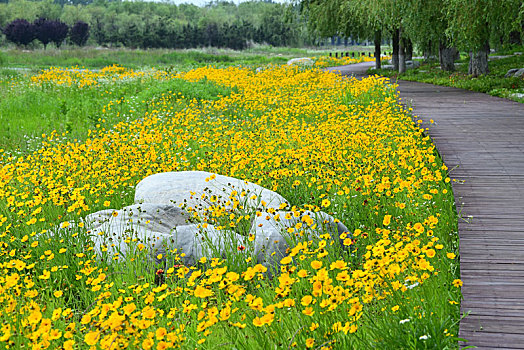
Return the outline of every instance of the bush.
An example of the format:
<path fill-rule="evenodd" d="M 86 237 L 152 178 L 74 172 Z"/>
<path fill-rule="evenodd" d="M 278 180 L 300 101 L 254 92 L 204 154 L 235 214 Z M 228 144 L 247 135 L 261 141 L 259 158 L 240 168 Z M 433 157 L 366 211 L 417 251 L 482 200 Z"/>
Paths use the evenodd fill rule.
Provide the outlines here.
<path fill-rule="evenodd" d="M 24 19 L 16 19 L 7 25 L 4 32 L 6 39 L 18 45 L 27 45 L 32 42 L 35 38 L 35 29 L 33 24 Z"/>
<path fill-rule="evenodd" d="M 89 25 L 86 23 L 82 21 L 77 21 L 73 26 L 71 29 L 70 34 L 70 38 L 72 42 L 78 46 L 84 46 L 89 36 Z"/>
<path fill-rule="evenodd" d="M 44 18 L 39 18 L 33 23 L 34 27 L 35 35 L 36 39 L 40 41 L 44 46 L 45 50 L 48 44 L 48 43 L 52 41 L 53 31 L 54 30 L 53 21 L 50 21 Z"/>

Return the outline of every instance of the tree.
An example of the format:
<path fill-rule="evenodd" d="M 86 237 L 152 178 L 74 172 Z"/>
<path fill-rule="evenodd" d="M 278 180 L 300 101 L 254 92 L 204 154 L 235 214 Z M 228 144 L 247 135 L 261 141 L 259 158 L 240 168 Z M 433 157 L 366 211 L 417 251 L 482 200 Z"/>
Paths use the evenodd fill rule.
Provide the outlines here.
<path fill-rule="evenodd" d="M 458 52 L 446 35 L 446 30 L 448 26 L 448 22 L 446 16 L 446 9 L 441 0 L 406 0 L 409 4 L 409 11 L 406 11 L 406 16 L 404 20 L 405 28 L 410 34 L 412 39 L 425 53 L 428 57 L 438 50 L 441 69 L 447 71 L 452 71 L 455 69 L 454 62 Z"/>
<path fill-rule="evenodd" d="M 89 25 L 86 23 L 82 21 L 77 21 L 72 27 L 70 31 L 70 40 L 75 44 L 78 46 L 84 46 L 86 43 L 89 36 Z"/>
<path fill-rule="evenodd" d="M 7 25 L 4 30 L 4 34 L 6 37 L 6 39 L 18 45 L 23 45 L 25 46 L 32 42 L 35 38 L 35 32 L 33 24 L 24 19 L 16 19 Z"/>
<path fill-rule="evenodd" d="M 52 32 L 51 41 L 55 44 L 57 48 L 59 48 L 66 38 L 68 34 L 69 30 L 69 28 L 67 24 L 61 21 L 57 20 L 58 21 L 52 21 Z"/>
<path fill-rule="evenodd" d="M 54 22 L 48 20 L 44 18 L 39 18 L 33 22 L 34 28 L 35 38 L 41 42 L 44 46 L 44 51 L 50 41 L 51 43 L 54 32 Z"/>
<path fill-rule="evenodd" d="M 513 30 L 519 30 L 524 13 L 524 5 L 521 0 L 478 0 L 474 1 L 466 0 L 445 0 L 449 25 L 447 32 L 454 43 L 465 50 L 470 51 L 469 74 L 477 76 L 489 73 L 488 56 L 490 49 L 490 40 L 500 40 L 501 37 L 508 37 Z"/>

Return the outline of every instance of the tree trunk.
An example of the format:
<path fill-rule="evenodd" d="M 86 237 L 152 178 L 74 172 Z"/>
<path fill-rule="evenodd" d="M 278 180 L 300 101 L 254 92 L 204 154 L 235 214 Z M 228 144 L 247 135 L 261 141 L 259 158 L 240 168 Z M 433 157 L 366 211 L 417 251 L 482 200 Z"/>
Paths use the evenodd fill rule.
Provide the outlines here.
<path fill-rule="evenodd" d="M 489 46 L 489 41 L 486 40 L 482 48 L 474 52 L 470 52 L 470 58 L 468 70 L 468 73 L 474 77 L 479 77 L 477 76 L 488 74 L 489 72 L 488 62 Z"/>
<path fill-rule="evenodd" d="M 423 50 L 424 59 L 427 63 L 431 58 L 432 54 L 432 44 L 431 40 L 429 40 Z"/>
<path fill-rule="evenodd" d="M 444 71 L 454 71 L 455 67 L 454 63 L 457 51 L 455 47 L 449 47 L 445 41 L 441 41 L 439 47 L 439 58 L 441 69 Z"/>
<path fill-rule="evenodd" d="M 375 54 L 374 52 L 375 58 L 375 68 L 377 69 L 381 69 L 381 40 L 382 40 L 381 36 L 381 32 L 382 31 L 378 30 L 376 31 L 375 32 L 374 42 L 375 46 Z"/>
<path fill-rule="evenodd" d="M 406 69 L 406 58 L 404 41 L 402 38 L 402 30 L 400 27 L 399 32 L 399 47 L 398 52 L 399 50 L 399 55 L 398 72 L 402 74 L 403 73 L 405 73 Z"/>
<path fill-rule="evenodd" d="M 392 45 L 393 49 L 392 56 L 392 61 L 393 69 L 397 71 L 398 71 L 399 67 L 399 29 L 395 29 L 393 32 L 392 39 Z"/>
<path fill-rule="evenodd" d="M 408 61 L 412 61 L 413 57 L 413 44 L 411 40 L 407 39 L 405 41 L 405 48 L 406 60 Z"/>

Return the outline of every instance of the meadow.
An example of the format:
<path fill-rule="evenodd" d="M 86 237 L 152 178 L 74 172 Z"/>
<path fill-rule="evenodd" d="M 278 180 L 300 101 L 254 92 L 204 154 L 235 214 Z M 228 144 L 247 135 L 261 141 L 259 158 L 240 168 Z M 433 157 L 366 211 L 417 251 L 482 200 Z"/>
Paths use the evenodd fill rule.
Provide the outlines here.
<path fill-rule="evenodd" d="M 387 78 L 374 76 L 357 81 L 313 68 L 267 64 L 257 71 L 256 66 L 138 69 L 111 66 L 100 70 L 51 68 L 34 74 L 4 74 L 0 80 L 1 141 L 0 200 L 0 265 L 0 341 L 11 348 L 115 349 L 220 348 L 297 348 L 330 349 L 397 348 L 456 348 L 460 305 L 457 221 L 448 173 L 428 135 L 419 126 L 419 120 L 400 105 L 396 90 Z M 130 241 L 134 253 L 121 260 L 118 255 L 103 259 L 96 255 L 80 218 L 102 209 L 117 209 L 132 204 L 135 184 L 152 173 L 184 170 L 201 170 L 248 180 L 280 193 L 291 202 L 287 210 L 299 216 L 306 211 L 323 210 L 343 222 L 350 231 L 338 237 L 327 231 L 310 240 L 304 239 L 311 228 L 306 221 L 285 232 L 294 244 L 276 272 L 256 263 L 249 251 L 231 251 L 226 258 L 210 256 L 189 267 L 180 263 L 181 252 L 171 251 L 162 272 L 148 262 L 145 246 Z M 258 214 L 216 209 L 213 223 L 220 222 L 223 233 L 238 232 Z M 274 218 L 282 208 L 265 208 Z M 211 218 L 199 217 L 202 226 Z"/>
<path fill-rule="evenodd" d="M 91 47 L 78 48 L 74 47 L 69 47 L 58 49 L 50 47 L 48 49 L 20 50 L 13 48 L 0 50 L 0 68 L 15 68 L 30 69 L 36 71 L 52 66 L 67 67 L 82 66 L 87 68 L 98 69 L 116 64 L 124 65 L 126 68 L 139 69 L 146 67 L 167 67 L 174 66 L 178 69 L 186 69 L 197 68 L 207 64 L 222 67 L 234 65 L 242 65 L 285 64 L 289 59 L 299 57 L 322 57 L 329 58 L 329 52 L 353 52 L 357 57 L 371 52 L 372 46 L 358 46 L 315 48 L 303 48 L 273 47 L 265 45 L 254 45 L 250 48 L 242 51 L 212 47 L 197 49 L 174 50 L 170 49 L 134 49 Z M 341 64 L 341 60 L 332 60 L 332 64 Z"/>

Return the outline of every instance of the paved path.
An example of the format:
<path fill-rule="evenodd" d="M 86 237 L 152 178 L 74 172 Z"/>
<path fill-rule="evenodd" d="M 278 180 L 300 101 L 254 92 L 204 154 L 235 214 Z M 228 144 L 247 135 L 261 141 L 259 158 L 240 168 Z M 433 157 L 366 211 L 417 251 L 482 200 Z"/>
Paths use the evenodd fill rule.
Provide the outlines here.
<path fill-rule="evenodd" d="M 451 173 L 455 201 L 459 215 L 460 259 L 463 299 L 461 307 L 463 313 L 470 314 L 461 321 L 459 336 L 470 341 L 465 345 L 474 345 L 481 349 L 524 349 L 524 104 L 464 90 L 419 83 L 399 81 L 399 89 L 403 102 L 411 103 L 415 114 L 427 121 L 434 119 L 435 125 L 425 125 Z M 365 76 L 365 70 L 374 64 L 366 63 L 334 68 L 346 75 Z"/>

